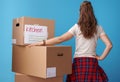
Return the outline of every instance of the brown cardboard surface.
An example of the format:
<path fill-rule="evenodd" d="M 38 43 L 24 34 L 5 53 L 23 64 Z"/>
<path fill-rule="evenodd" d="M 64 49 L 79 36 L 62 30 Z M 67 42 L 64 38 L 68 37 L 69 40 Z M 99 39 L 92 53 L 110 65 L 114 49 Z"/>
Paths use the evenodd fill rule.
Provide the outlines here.
<path fill-rule="evenodd" d="M 40 78 L 26 75 L 17 73 L 15 75 L 15 82 L 63 82 L 63 77 L 58 77 L 45 79 Z"/>
<path fill-rule="evenodd" d="M 13 35 L 12 36 L 13 40 L 15 40 L 13 43 L 17 45 L 27 45 L 25 44 L 24 43 L 24 25 L 27 24 L 38 24 L 42 26 L 47 26 L 48 28 L 48 39 L 54 37 L 54 20 L 44 19 L 38 18 L 24 17 L 19 17 L 21 18 L 17 18 L 13 20 Z"/>
<path fill-rule="evenodd" d="M 22 73 L 28 75 L 30 75 L 43 78 L 48 78 L 56 76 L 58 77 L 59 76 L 63 76 L 65 74 L 71 74 L 72 70 L 72 48 L 69 46 L 36 46 L 29 48 L 31 47 L 26 47 L 13 45 L 13 53 L 12 66 L 12 70 L 13 72 Z M 51 75 L 50 76 L 46 74 L 49 74 L 49 71 Z M 54 76 L 51 76 L 52 75 Z"/>

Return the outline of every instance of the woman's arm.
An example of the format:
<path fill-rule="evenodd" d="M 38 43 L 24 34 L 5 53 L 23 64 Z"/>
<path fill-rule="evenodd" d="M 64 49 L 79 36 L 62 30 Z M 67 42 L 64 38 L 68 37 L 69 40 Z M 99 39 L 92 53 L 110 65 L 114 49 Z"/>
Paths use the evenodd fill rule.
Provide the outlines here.
<path fill-rule="evenodd" d="M 101 40 L 105 43 L 106 47 L 103 52 L 101 56 L 97 56 L 95 57 L 99 60 L 102 60 L 107 56 L 110 51 L 112 47 L 112 44 L 110 40 L 105 33 L 104 35 L 102 35 L 100 36 Z"/>
<path fill-rule="evenodd" d="M 44 42 L 44 41 L 33 43 L 27 46 L 30 46 L 28 47 L 35 46 L 42 46 L 44 43 L 47 47 L 47 45 L 53 45 L 61 43 L 68 40 L 72 38 L 73 36 L 70 32 L 66 32 L 66 33 L 58 37 L 53 38 L 49 39 Z"/>

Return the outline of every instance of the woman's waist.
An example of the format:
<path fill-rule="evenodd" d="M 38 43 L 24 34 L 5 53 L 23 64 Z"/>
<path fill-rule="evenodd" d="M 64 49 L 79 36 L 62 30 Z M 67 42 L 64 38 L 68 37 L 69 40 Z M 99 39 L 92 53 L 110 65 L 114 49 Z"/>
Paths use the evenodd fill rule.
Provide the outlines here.
<path fill-rule="evenodd" d="M 90 54 L 86 53 L 84 54 L 76 54 L 75 53 L 74 58 L 79 57 L 90 57 L 95 58 L 96 54 L 94 53 L 90 53 L 92 54 L 88 53 Z"/>

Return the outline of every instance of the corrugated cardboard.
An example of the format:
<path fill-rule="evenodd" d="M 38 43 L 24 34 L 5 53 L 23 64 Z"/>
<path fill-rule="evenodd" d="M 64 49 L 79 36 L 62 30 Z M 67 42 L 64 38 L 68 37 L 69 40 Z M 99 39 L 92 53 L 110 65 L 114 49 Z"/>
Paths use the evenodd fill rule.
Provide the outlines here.
<path fill-rule="evenodd" d="M 29 48 L 31 47 L 26 47 L 13 45 L 13 53 L 12 66 L 12 70 L 13 72 L 22 73 L 28 75 L 30 75 L 43 78 L 47 78 L 62 76 L 65 74 L 71 74 L 72 70 L 72 50 L 70 46 L 36 46 Z"/>
<path fill-rule="evenodd" d="M 15 75 L 15 82 L 63 82 L 63 77 L 58 77 L 45 79 L 40 78 L 26 75 L 17 73 Z"/>
<path fill-rule="evenodd" d="M 17 18 L 13 20 L 13 37 L 12 35 L 13 40 L 13 44 L 20 45 L 24 45 L 29 44 L 31 43 L 25 43 L 24 40 L 25 37 L 24 32 L 25 25 L 33 25 L 46 26 L 48 30 L 48 39 L 54 37 L 54 21 L 53 20 L 43 19 L 38 18 L 24 17 L 19 17 L 21 18 Z M 34 39 L 35 41 L 35 38 Z"/>

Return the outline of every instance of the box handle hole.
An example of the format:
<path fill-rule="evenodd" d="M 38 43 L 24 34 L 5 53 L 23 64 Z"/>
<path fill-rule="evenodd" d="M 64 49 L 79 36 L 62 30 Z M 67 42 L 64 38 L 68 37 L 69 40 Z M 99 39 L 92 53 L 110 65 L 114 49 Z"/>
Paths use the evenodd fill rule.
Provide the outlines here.
<path fill-rule="evenodd" d="M 63 56 L 63 53 L 58 53 L 57 56 Z"/>
<path fill-rule="evenodd" d="M 18 23 L 16 23 L 16 27 L 19 27 L 21 25 Z"/>

